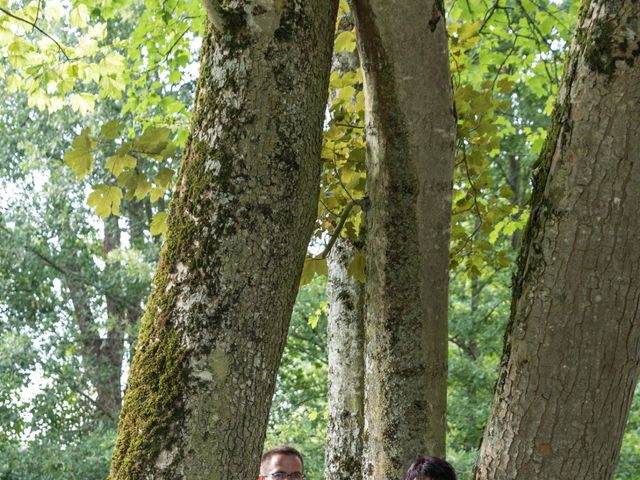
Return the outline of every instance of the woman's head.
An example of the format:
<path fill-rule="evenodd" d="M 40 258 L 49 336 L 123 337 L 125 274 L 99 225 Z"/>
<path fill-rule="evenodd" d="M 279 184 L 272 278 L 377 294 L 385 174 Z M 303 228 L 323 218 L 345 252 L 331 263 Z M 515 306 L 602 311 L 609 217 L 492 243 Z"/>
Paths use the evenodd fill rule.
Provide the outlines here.
<path fill-rule="evenodd" d="M 427 456 L 422 456 L 417 458 L 408 470 L 405 476 L 405 480 L 456 480 L 456 476 L 455 472 L 450 464 L 444 460 L 437 457 Z"/>

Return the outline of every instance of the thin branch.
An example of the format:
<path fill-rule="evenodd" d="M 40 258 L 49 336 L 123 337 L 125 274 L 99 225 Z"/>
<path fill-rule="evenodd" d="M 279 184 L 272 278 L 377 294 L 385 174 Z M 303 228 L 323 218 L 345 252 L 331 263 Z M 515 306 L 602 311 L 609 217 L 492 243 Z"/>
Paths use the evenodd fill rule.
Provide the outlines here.
<path fill-rule="evenodd" d="M 342 123 L 337 123 L 337 122 L 333 124 L 335 125 L 349 128 L 358 129 L 363 129 L 366 127 L 358 125 L 354 125 L 347 123 L 346 124 Z"/>
<path fill-rule="evenodd" d="M 342 181 L 337 165 L 335 149 L 335 147 L 334 146 L 333 155 L 333 159 L 334 173 L 340 185 L 351 200 L 351 201 L 355 201 L 354 200 L 351 194 L 347 188 Z"/>
<path fill-rule="evenodd" d="M 357 205 L 362 208 L 365 201 L 364 199 L 358 200 L 353 199 L 345 207 L 341 215 L 338 223 L 336 227 L 330 237 L 330 239 L 326 246 L 320 255 L 314 258 L 322 259 L 327 257 L 336 241 L 350 214 L 353 207 Z"/>
<path fill-rule="evenodd" d="M 36 23 L 22 17 L 20 17 L 1 7 L 0 8 L 0 12 L 1 12 L 10 17 L 27 24 L 31 26 L 46 37 L 53 41 L 68 62 L 70 59 L 66 52 L 59 42 L 45 31 L 36 25 Z"/>
<path fill-rule="evenodd" d="M 33 23 L 36 24 L 39 18 L 39 14 L 40 14 L 42 0 L 38 0 L 38 2 L 36 14 L 35 18 Z M 33 32 L 33 27 L 32 30 Z"/>
<path fill-rule="evenodd" d="M 163 63 L 166 61 L 173 50 L 178 44 L 180 41 L 190 29 L 188 26 L 179 36 L 178 35 L 169 48 L 165 53 L 163 58 L 154 65 L 150 67 L 144 72 L 145 74 L 156 69 Z"/>

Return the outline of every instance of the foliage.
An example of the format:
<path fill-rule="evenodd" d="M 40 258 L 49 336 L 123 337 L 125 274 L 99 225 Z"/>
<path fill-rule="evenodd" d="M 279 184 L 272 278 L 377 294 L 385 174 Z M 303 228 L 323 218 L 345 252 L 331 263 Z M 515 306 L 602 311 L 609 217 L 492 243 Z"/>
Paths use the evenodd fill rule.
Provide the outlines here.
<path fill-rule="evenodd" d="M 0 98 L 0 185 L 7 194 L 0 205 L 0 431 L 0 478 L 105 478 L 114 436 L 113 427 L 95 405 L 96 391 L 89 374 L 98 368 L 82 350 L 82 339 L 70 287 L 77 281 L 85 287 L 94 318 L 93 331 L 103 340 L 114 322 L 106 315 L 107 301 L 125 302 L 146 296 L 161 241 L 150 237 L 166 230 L 166 205 L 174 184 L 178 160 L 186 143 L 197 53 L 205 19 L 199 0 L 0 0 L 0 87 L 11 94 Z M 458 126 L 451 257 L 449 433 L 449 456 L 463 478 L 469 478 L 493 393 L 510 299 L 509 280 L 521 229 L 526 221 L 530 169 L 542 145 L 563 68 L 563 58 L 576 16 L 577 0 L 448 0 L 446 4 L 449 26 L 452 77 Z M 336 65 L 330 77 L 330 100 L 322 150 L 321 192 L 311 257 L 307 258 L 273 403 L 267 445 L 294 444 L 303 452 L 310 479 L 322 479 L 326 421 L 325 248 L 338 235 L 359 239 L 366 209 L 365 179 L 364 102 L 361 71 L 357 63 L 355 34 L 346 1 L 340 0 L 340 21 L 335 41 Z M 636 395 L 616 475 L 619 480 L 637 478 L 640 471 L 640 393 Z M 104 252 L 105 225 L 116 217 L 126 241 L 112 252 Z M 366 280 L 362 253 L 349 270 L 360 281 Z M 135 344 L 135 324 L 125 326 L 128 348 Z"/>
<path fill-rule="evenodd" d="M 309 480 L 322 480 L 324 470 L 324 449 L 326 442 L 327 398 L 327 386 L 326 331 L 327 323 L 325 294 L 326 282 L 325 277 L 318 277 L 300 289 L 292 317 L 289 332 L 289 337 L 282 360 L 272 406 L 265 449 L 278 445 L 293 445 L 302 452 L 305 462 L 305 472 Z"/>

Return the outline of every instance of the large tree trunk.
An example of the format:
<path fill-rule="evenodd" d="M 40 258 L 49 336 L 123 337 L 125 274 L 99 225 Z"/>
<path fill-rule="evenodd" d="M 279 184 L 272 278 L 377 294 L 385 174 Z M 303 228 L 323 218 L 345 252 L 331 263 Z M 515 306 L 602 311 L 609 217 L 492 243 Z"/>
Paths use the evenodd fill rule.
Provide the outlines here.
<path fill-rule="evenodd" d="M 328 424 L 325 466 L 325 480 L 349 480 L 362 478 L 363 429 L 364 417 L 364 285 L 348 274 L 348 268 L 357 251 L 349 239 L 337 239 L 328 257 L 328 272 L 327 299 L 329 304 L 328 325 Z"/>
<path fill-rule="evenodd" d="M 367 315 L 365 331 L 365 477 L 380 480 L 400 478 L 411 460 L 419 453 L 444 455 L 447 363 L 447 305 L 449 241 L 455 130 L 444 14 L 441 0 L 354 0 L 358 42 L 364 73 L 368 154 L 367 163 L 367 188 L 371 206 L 367 216 Z"/>
<path fill-rule="evenodd" d="M 640 322 L 637 315 L 640 302 L 640 102 L 640 64 L 636 58 L 640 49 L 640 4 L 635 0 L 593 0 L 584 4 L 547 143 L 537 165 L 530 222 L 525 233 L 513 290 L 512 313 L 507 333 L 503 363 L 492 411 L 485 433 L 475 478 L 497 480 L 531 479 L 612 478 L 640 365 Z"/>
<path fill-rule="evenodd" d="M 203 40 L 200 75 L 190 138 L 171 207 L 168 231 L 154 282 L 155 289 L 148 302 L 129 379 L 111 471 L 111 479 L 252 479 L 257 475 L 272 393 L 308 241 L 316 213 L 322 126 L 328 83 L 337 1 L 210 1 L 207 9 L 212 23 Z"/>

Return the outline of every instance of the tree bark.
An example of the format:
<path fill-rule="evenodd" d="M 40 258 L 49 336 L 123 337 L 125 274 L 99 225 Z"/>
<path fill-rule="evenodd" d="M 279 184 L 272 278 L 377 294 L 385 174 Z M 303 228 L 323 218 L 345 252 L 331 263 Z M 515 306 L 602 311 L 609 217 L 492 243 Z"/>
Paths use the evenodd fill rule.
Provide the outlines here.
<path fill-rule="evenodd" d="M 380 480 L 400 478 L 411 461 L 421 452 L 444 456 L 447 361 L 447 300 L 449 247 L 455 130 L 443 2 L 430 0 L 354 0 L 359 49 L 364 72 L 367 146 L 367 189 L 371 207 L 367 214 L 367 315 L 365 331 L 365 477 Z"/>
<path fill-rule="evenodd" d="M 211 22 L 204 37 L 192 129 L 170 211 L 168 231 L 154 282 L 154 289 L 146 308 L 120 420 L 119 433 L 111 468 L 110 479 L 250 479 L 256 477 L 276 375 L 317 206 L 322 125 L 327 93 L 337 1 L 294 0 L 240 0 L 232 2 L 211 0 L 206 5 Z"/>
<path fill-rule="evenodd" d="M 348 274 L 348 268 L 357 251 L 349 239 L 337 239 L 328 257 L 328 270 L 327 299 L 329 304 L 327 346 L 328 352 L 328 418 L 327 443 L 325 465 L 325 480 L 349 480 L 362 478 L 363 429 L 364 419 L 364 285 Z"/>
<path fill-rule="evenodd" d="M 640 323 L 637 316 L 640 303 L 640 127 L 640 65 L 637 58 L 640 48 L 640 4 L 634 0 L 593 0 L 584 3 L 548 139 L 539 160 L 534 185 L 530 222 L 526 229 L 513 288 L 512 311 L 505 341 L 503 361 L 490 418 L 484 436 L 474 479 L 508 480 L 542 478 L 580 478 L 607 479 L 612 477 L 640 365 Z"/>

